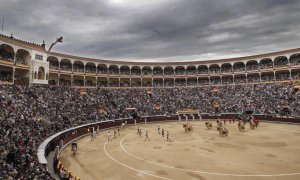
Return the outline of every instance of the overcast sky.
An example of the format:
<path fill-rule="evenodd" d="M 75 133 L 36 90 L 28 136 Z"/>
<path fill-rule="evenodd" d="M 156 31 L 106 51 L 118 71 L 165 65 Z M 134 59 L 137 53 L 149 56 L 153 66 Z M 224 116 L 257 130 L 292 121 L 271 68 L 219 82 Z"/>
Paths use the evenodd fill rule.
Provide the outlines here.
<path fill-rule="evenodd" d="M 82 56 L 105 59 L 147 61 L 171 61 L 204 60 L 249 55 L 300 47 L 300 0 L 0 0 L 0 15 L 5 16 L 4 33 L 8 35 L 13 34 L 17 38 L 41 44 L 44 39 L 48 47 L 59 36 L 64 36 L 64 42 L 55 46 L 52 51 Z"/>

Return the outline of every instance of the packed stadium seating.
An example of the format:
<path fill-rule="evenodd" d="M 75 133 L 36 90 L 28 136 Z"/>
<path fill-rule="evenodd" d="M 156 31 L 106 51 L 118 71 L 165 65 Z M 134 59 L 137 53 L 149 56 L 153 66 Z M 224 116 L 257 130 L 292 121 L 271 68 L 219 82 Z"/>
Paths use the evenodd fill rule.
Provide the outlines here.
<path fill-rule="evenodd" d="M 0 118 L 0 137 L 1 141 L 0 148 L 1 155 L 0 163 L 2 171 L 0 177 L 5 178 L 12 177 L 13 179 L 29 177 L 32 179 L 35 177 L 42 178 L 50 177 L 46 170 L 38 165 L 36 154 L 38 145 L 46 138 L 59 131 L 82 124 L 99 121 L 104 121 L 110 119 L 125 118 L 129 116 L 124 109 L 130 107 L 136 108 L 140 116 L 145 115 L 157 115 L 166 114 L 170 115 L 175 114 L 177 109 L 199 109 L 201 113 L 216 113 L 212 103 L 219 102 L 221 113 L 241 113 L 244 108 L 251 106 L 256 114 L 265 114 L 273 116 L 280 115 L 283 105 L 289 105 L 291 111 L 290 116 L 299 116 L 300 114 L 298 99 L 298 92 L 295 91 L 291 83 L 285 84 L 261 84 L 257 85 L 208 87 L 180 88 L 156 88 L 151 91 L 152 96 L 149 96 L 149 90 L 143 89 L 98 89 L 94 88 L 86 89 L 78 89 L 67 86 L 62 87 L 52 86 L 46 86 L 40 87 L 21 85 L 0 85 L 0 107 L 1 111 Z M 160 110 L 153 107 L 160 104 Z"/>

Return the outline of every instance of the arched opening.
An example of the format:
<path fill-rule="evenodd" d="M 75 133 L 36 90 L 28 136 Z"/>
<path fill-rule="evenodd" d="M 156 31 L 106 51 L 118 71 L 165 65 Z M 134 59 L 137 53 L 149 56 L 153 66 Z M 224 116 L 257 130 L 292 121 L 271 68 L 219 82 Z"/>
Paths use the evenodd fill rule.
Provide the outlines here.
<path fill-rule="evenodd" d="M 271 59 L 269 58 L 264 58 L 266 59 L 262 59 L 260 62 L 260 69 L 266 69 L 273 68 L 273 64 Z"/>
<path fill-rule="evenodd" d="M 85 67 L 85 71 L 86 73 L 90 73 L 95 74 L 96 72 L 96 65 L 94 63 L 88 62 Z"/>
<path fill-rule="evenodd" d="M 185 75 L 185 68 L 182 66 L 178 66 L 176 67 L 175 68 L 175 74 L 178 75 Z"/>
<path fill-rule="evenodd" d="M 235 64 L 234 62 L 233 68 L 234 72 L 238 72 L 245 71 L 245 64 L 242 62 L 236 62 Z"/>
<path fill-rule="evenodd" d="M 252 61 L 248 61 L 246 64 L 246 67 L 247 71 L 251 71 L 258 70 L 259 69 L 259 65 L 257 61 L 255 60 L 250 60 Z"/>
<path fill-rule="evenodd" d="M 66 59 L 62 59 L 60 63 L 60 70 L 65 71 L 72 71 L 72 64 L 70 60 Z"/>
<path fill-rule="evenodd" d="M 148 75 L 152 75 L 152 71 L 151 67 L 147 66 L 146 66 L 142 68 L 142 74 L 147 76 Z"/>
<path fill-rule="evenodd" d="M 163 75 L 163 71 L 162 67 L 157 66 L 153 68 L 153 74 L 157 76 L 162 76 Z"/>
<path fill-rule="evenodd" d="M 127 66 L 121 66 L 120 70 L 120 74 L 123 75 L 130 75 L 130 68 Z"/>
<path fill-rule="evenodd" d="M 232 72 L 232 65 L 229 63 L 224 63 L 226 64 L 222 64 L 221 67 L 221 72 L 224 73 Z"/>
<path fill-rule="evenodd" d="M 141 76 L 141 68 L 138 66 L 133 66 L 131 69 L 131 75 L 137 76 Z"/>
<path fill-rule="evenodd" d="M 57 58 L 53 56 L 49 56 L 47 59 L 47 60 L 49 63 L 49 68 L 52 69 L 58 70 L 59 68 L 59 62 Z"/>
<path fill-rule="evenodd" d="M 209 66 L 209 73 L 212 74 L 220 73 L 220 66 L 216 64 L 213 64 Z"/>
<path fill-rule="evenodd" d="M 109 74 L 114 75 L 119 75 L 119 67 L 116 65 L 110 65 L 108 71 L 109 69 Z"/>
<path fill-rule="evenodd" d="M 195 66 L 188 66 L 186 71 L 187 71 L 188 76 L 189 75 L 192 75 L 197 73 L 197 70 Z"/>
<path fill-rule="evenodd" d="M 168 66 L 164 68 L 164 74 L 168 76 L 173 75 L 174 75 L 174 68 L 170 66 Z"/>
<path fill-rule="evenodd" d="M 299 65 L 300 63 L 300 54 L 294 54 L 290 56 L 290 65 L 292 66 Z"/>
<path fill-rule="evenodd" d="M 18 49 L 20 50 L 17 50 L 16 57 L 16 63 L 26 65 L 30 63 L 28 63 L 30 60 L 30 53 L 26 50 L 22 49 Z"/>
<path fill-rule="evenodd" d="M 39 67 L 38 72 L 38 79 L 41 80 L 45 80 L 45 71 L 44 67 Z"/>
<path fill-rule="evenodd" d="M 9 45 L 5 44 L 1 44 L 0 47 L 0 59 L 3 60 L 12 62 L 14 61 L 14 57 L 15 53 L 13 47 L 12 47 Z"/>
<path fill-rule="evenodd" d="M 83 62 L 79 61 L 75 61 L 73 65 L 73 71 L 76 72 L 84 72 L 84 66 Z"/>
<path fill-rule="evenodd" d="M 198 66 L 198 74 L 208 74 L 208 67 L 205 65 L 202 65 Z"/>
<path fill-rule="evenodd" d="M 274 60 L 274 66 L 277 67 L 284 67 L 288 66 L 288 58 L 284 56 L 278 56 L 280 57 L 276 57 Z"/>
<path fill-rule="evenodd" d="M 97 73 L 100 74 L 107 74 L 108 72 L 108 70 L 107 65 L 103 64 L 99 64 L 97 67 Z"/>

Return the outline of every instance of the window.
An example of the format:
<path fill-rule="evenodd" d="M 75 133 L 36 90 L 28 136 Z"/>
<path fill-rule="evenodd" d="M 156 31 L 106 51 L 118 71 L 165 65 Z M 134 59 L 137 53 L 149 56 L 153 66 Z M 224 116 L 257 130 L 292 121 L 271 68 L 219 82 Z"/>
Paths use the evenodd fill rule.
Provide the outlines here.
<path fill-rule="evenodd" d="M 35 54 L 35 59 L 37 60 L 41 60 L 42 61 L 43 60 L 43 56 L 38 54 Z"/>

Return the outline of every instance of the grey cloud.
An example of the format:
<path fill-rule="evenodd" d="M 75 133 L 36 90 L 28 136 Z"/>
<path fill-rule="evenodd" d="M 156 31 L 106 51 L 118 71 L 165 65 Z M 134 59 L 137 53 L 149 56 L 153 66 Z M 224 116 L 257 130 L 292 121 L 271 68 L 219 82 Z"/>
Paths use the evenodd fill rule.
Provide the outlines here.
<path fill-rule="evenodd" d="M 292 48 L 296 48 L 300 41 L 299 25 L 300 21 L 300 2 L 296 0 L 250 0 L 225 0 L 213 0 L 209 1 L 199 0 L 164 0 L 154 3 L 137 5 L 133 6 L 127 3 L 115 4 L 110 0 L 89 0 L 85 1 L 49 0 L 42 1 L 34 0 L 0 0 L 0 15 L 5 15 L 5 34 L 13 33 L 16 37 L 39 43 L 45 40 L 49 45 L 57 36 L 64 35 L 64 44 L 57 45 L 53 50 L 61 52 L 78 55 L 105 59 L 128 60 L 150 60 L 155 61 L 192 60 L 211 59 L 253 54 Z"/>

